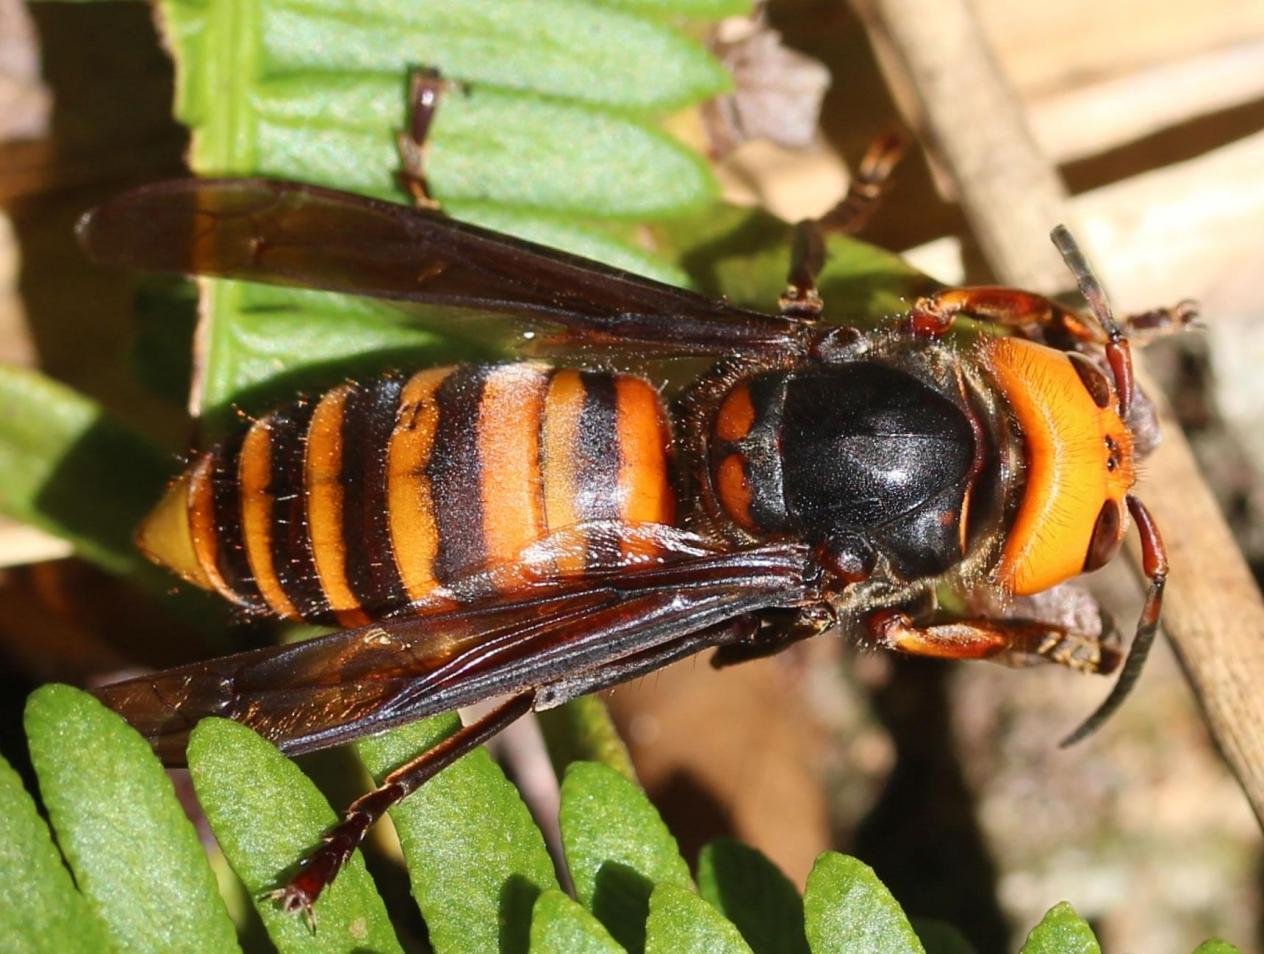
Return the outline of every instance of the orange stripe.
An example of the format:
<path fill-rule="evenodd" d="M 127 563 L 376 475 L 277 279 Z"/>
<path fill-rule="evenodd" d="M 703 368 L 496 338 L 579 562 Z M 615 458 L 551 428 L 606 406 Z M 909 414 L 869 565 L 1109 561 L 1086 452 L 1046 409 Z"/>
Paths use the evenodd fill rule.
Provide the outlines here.
<path fill-rule="evenodd" d="M 675 501 L 668 479 L 666 450 L 669 440 L 668 428 L 658 392 L 642 379 L 621 374 L 615 380 L 619 454 L 619 484 L 620 518 L 624 524 L 658 523 L 672 524 L 675 516 Z M 624 543 L 623 551 L 628 556 L 645 555 L 647 551 L 643 544 Z"/>
<path fill-rule="evenodd" d="M 280 616 L 297 619 L 300 615 L 286 594 L 275 571 L 272 555 L 272 518 L 273 496 L 270 491 L 271 475 L 271 432 L 268 418 L 263 418 L 252 425 L 243 442 L 239 460 L 239 491 L 242 503 L 242 530 L 247 555 L 256 584 L 271 609 Z"/>
<path fill-rule="evenodd" d="M 348 583 L 345 570 L 346 558 L 342 529 L 343 489 L 340 478 L 342 450 L 341 430 L 345 400 L 351 385 L 343 385 L 327 393 L 317 405 L 308 431 L 304 481 L 307 492 L 308 524 L 314 559 L 321 585 L 339 623 L 345 627 L 365 625 L 370 621 Z"/>
<path fill-rule="evenodd" d="M 539 442 L 546 378 L 540 367 L 520 364 L 497 368 L 486 380 L 479 410 L 478 432 L 484 541 L 489 564 L 509 565 L 515 563 L 524 549 L 544 535 L 543 494 Z"/>
<path fill-rule="evenodd" d="M 188 500 L 190 532 L 197 560 L 213 588 L 224 597 L 234 602 L 239 602 L 240 598 L 227 584 L 219 570 L 217 560 L 218 542 L 213 503 L 213 492 L 211 474 L 213 455 L 207 452 L 189 469 Z"/>
<path fill-rule="evenodd" d="M 715 431 L 716 436 L 724 440 L 736 442 L 747 436 L 754 422 L 755 414 L 749 388 L 743 384 L 733 389 L 723 402 L 716 416 Z"/>
<path fill-rule="evenodd" d="M 754 530 L 756 526 L 750 512 L 752 493 L 742 454 L 734 453 L 724 458 L 716 472 L 716 489 L 721 502 L 727 512 L 739 525 L 748 530 Z"/>
<path fill-rule="evenodd" d="M 551 378 L 545 402 L 540 453 L 543 479 L 546 529 L 550 536 L 578 523 L 576 500 L 578 493 L 575 449 L 585 393 L 579 372 L 567 369 L 556 372 Z M 563 573 L 578 573 L 585 569 L 587 558 L 586 543 L 580 535 L 573 546 L 556 555 L 557 569 Z"/>
<path fill-rule="evenodd" d="M 453 369 L 441 368 L 420 372 L 412 376 L 403 388 L 395 427 L 388 444 L 388 518 L 395 560 L 410 600 L 417 601 L 429 596 L 439 584 L 434 574 L 434 562 L 438 552 L 439 537 L 430 484 L 425 472 L 433 446 L 439 413 L 434 393 Z"/>

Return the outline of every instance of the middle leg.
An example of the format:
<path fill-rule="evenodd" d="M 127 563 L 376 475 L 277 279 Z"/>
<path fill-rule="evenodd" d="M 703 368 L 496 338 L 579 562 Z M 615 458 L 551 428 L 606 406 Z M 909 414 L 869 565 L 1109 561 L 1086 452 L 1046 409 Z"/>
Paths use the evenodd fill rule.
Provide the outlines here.
<path fill-rule="evenodd" d="M 866 620 L 867 633 L 871 640 L 882 647 L 909 654 L 948 659 L 991 659 L 1017 666 L 1029 665 L 1039 661 L 1048 661 L 1086 672 L 1105 674 L 1112 672 L 1122 660 L 1119 650 L 1099 637 L 1074 632 L 1062 626 L 1029 620 L 998 620 L 979 618 L 925 626 L 916 625 L 907 614 L 896 610 L 880 610 L 869 615 Z"/>

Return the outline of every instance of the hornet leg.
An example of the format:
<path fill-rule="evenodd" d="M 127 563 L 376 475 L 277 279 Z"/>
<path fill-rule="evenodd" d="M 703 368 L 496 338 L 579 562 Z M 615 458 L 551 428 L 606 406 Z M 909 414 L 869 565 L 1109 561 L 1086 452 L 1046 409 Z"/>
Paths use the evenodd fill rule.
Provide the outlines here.
<path fill-rule="evenodd" d="M 779 301 L 782 314 L 811 320 L 819 316 L 823 306 L 816 285 L 817 278 L 825 262 L 825 234 L 854 234 L 860 231 L 872 216 L 889 185 L 891 173 L 901 157 L 905 146 L 904 136 L 897 132 L 890 132 L 875 140 L 866 151 L 852 179 L 845 198 L 818 220 L 803 220 L 795 225 L 792 246 L 791 261 L 786 290 Z"/>
<path fill-rule="evenodd" d="M 973 619 L 919 627 L 904 613 L 893 610 L 882 610 L 868 615 L 866 625 L 870 638 L 882 647 L 909 654 L 948 659 L 992 659 L 1020 666 L 1043 660 L 1091 673 L 1110 673 L 1120 664 L 1121 656 L 1117 649 L 1096 637 L 1075 633 L 1061 626 L 1026 620 Z"/>
<path fill-rule="evenodd" d="M 401 179 L 419 207 L 437 209 L 439 205 L 430 193 L 425 177 L 424 164 L 427 137 L 442 95 L 451 85 L 433 67 L 415 71 L 410 78 L 409 103 L 409 126 L 397 134 L 397 147 L 401 162 Z"/>
<path fill-rule="evenodd" d="M 874 140 L 867 149 L 849 185 L 848 191 L 842 200 L 818 220 L 822 229 L 828 233 L 855 235 L 861 231 L 870 220 L 890 186 L 893 170 L 901 159 L 907 146 L 906 136 L 898 130 L 890 130 Z"/>
<path fill-rule="evenodd" d="M 950 331 L 958 315 L 999 325 L 1032 340 L 1057 346 L 1078 342 L 1107 343 L 1107 337 L 1100 327 L 1086 321 L 1075 312 L 1045 297 L 1016 289 L 996 286 L 980 286 L 965 288 L 949 288 L 920 298 L 915 302 L 907 320 L 910 333 L 922 337 L 939 337 Z M 1196 302 L 1185 300 L 1170 308 L 1160 308 L 1126 317 L 1121 322 L 1127 337 L 1136 336 L 1142 340 L 1187 329 L 1196 323 L 1198 312 Z"/>
<path fill-rule="evenodd" d="M 341 821 L 326 834 L 322 843 L 302 861 L 298 873 L 284 886 L 270 894 L 286 912 L 302 911 L 312 920 L 312 907 L 323 890 L 331 883 L 371 828 L 387 810 L 398 803 L 443 769 L 482 744 L 532 708 L 535 693 L 530 692 L 517 695 L 473 724 L 466 726 L 387 775 L 380 786 L 353 802 L 344 813 Z"/>

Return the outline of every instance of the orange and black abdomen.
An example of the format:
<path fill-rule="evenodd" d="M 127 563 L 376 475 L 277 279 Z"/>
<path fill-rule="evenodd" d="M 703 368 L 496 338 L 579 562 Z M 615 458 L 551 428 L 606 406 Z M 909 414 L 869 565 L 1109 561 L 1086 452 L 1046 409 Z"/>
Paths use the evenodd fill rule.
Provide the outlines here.
<path fill-rule="evenodd" d="M 250 611 L 355 626 L 411 604 L 471 600 L 524 582 L 519 568 L 523 551 L 543 541 L 566 541 L 545 549 L 553 573 L 616 565 L 627 558 L 618 537 L 591 531 L 593 524 L 673 523 L 676 509 L 669 478 L 670 434 L 660 396 L 644 379 L 625 375 L 515 364 L 441 368 L 337 387 L 319 398 L 277 410 L 202 456 L 178 479 L 137 535 L 146 554 L 201 586 L 216 590 Z"/>

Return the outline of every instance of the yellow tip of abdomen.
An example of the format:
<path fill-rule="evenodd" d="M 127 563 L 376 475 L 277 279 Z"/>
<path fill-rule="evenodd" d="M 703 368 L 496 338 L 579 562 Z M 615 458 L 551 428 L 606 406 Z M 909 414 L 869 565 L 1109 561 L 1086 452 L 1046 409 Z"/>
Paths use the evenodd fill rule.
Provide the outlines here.
<path fill-rule="evenodd" d="M 212 581 L 198 558 L 190 519 L 191 503 L 190 492 L 198 466 L 186 471 L 171 484 L 160 501 L 140 525 L 135 536 L 136 545 L 152 561 L 170 569 L 189 582 L 206 589 L 214 589 Z"/>

